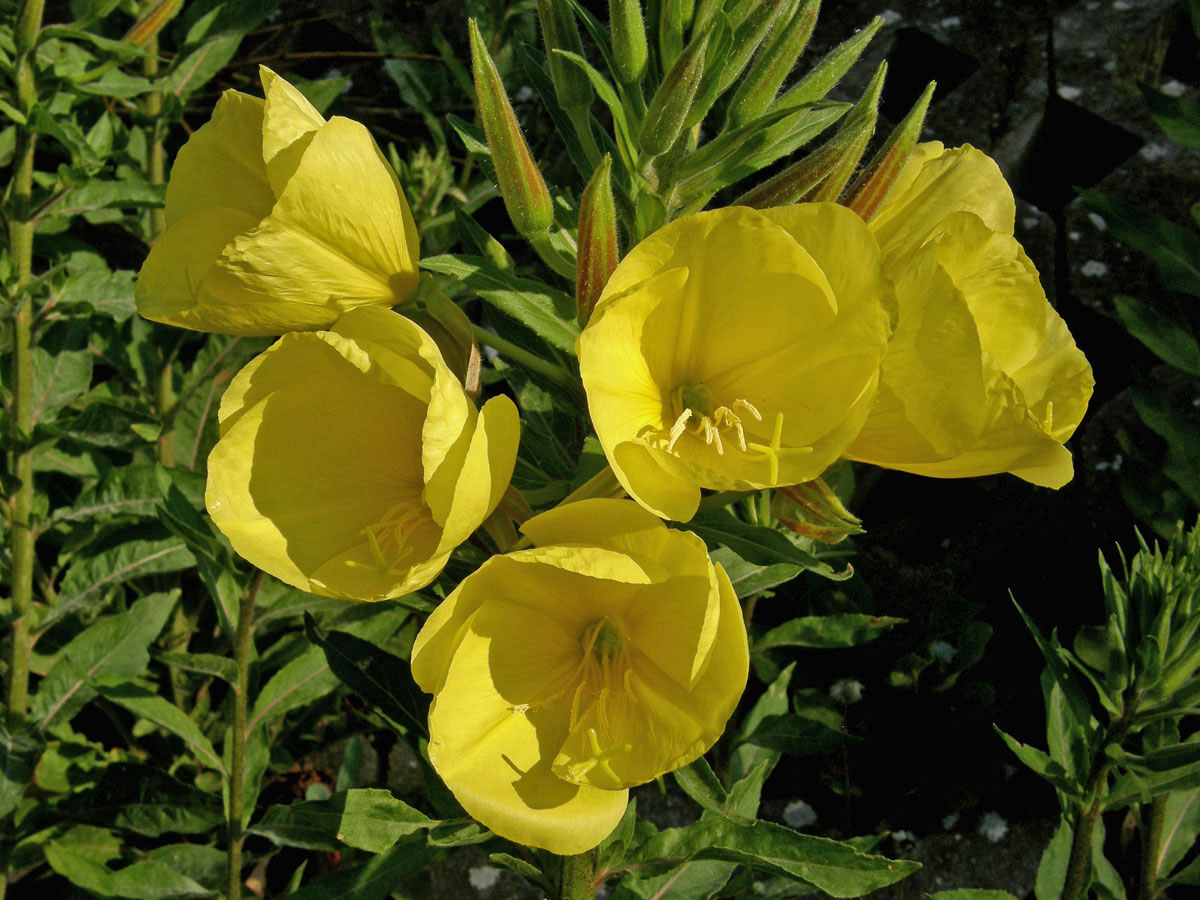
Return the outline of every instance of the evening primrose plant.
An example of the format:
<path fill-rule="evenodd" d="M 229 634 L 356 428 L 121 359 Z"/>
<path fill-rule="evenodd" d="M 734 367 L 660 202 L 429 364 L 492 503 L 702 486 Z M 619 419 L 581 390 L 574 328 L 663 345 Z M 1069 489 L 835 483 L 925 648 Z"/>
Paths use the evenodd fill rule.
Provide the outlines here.
<path fill-rule="evenodd" d="M 901 620 L 855 610 L 796 618 L 764 634 L 754 605 L 794 577 L 849 579 L 844 539 L 863 530 L 829 472 L 850 473 L 850 460 L 942 478 L 1007 473 L 1054 488 L 1072 476 L 1066 442 L 1086 411 L 1092 373 L 1013 236 L 1014 199 L 994 163 L 978 150 L 917 143 L 933 85 L 868 159 L 887 69 L 880 65 L 855 103 L 828 99 L 882 23 L 877 19 L 814 62 L 802 58 L 818 18 L 818 0 L 610 1 L 607 25 L 574 0 L 543 0 L 464 23 L 465 66 L 439 31 L 420 55 L 389 45 L 393 78 L 426 123 L 435 150 L 383 151 L 363 124 L 328 111 L 342 89 L 257 69 L 262 94 L 226 89 L 166 168 L 147 153 L 146 256 L 121 327 L 99 346 L 150 386 L 155 416 L 105 394 L 52 434 L 109 449 L 39 464 L 45 472 L 88 471 L 79 506 L 102 517 L 98 536 L 77 531 L 89 512 L 53 511 L 44 526 L 65 562 L 34 565 L 30 297 L 44 297 L 32 276 L 32 147 L 39 133 L 71 144 L 72 129 L 50 130 L 34 71 L 62 34 L 42 28 L 42 4 L 25 0 L 13 34 L 17 178 L 6 207 L 15 266 L 11 550 L 9 713 L 0 738 L 4 860 L 11 880 L 49 871 L 87 893 L 111 897 L 267 893 L 305 898 L 429 895 L 434 862 L 473 844 L 555 900 L 708 898 L 813 893 L 852 898 L 905 879 L 919 864 L 875 853 L 883 836 L 819 837 L 759 818 L 764 785 L 785 754 L 814 757 L 848 739 L 762 656 L 772 648 L 842 649 L 878 639 Z M 244 12 L 234 0 L 181 21 L 180 62 L 163 81 L 146 40 L 181 10 L 178 1 L 150 5 L 122 42 L 73 27 L 116 55 L 68 78 L 98 79 L 123 60 L 140 60 L 152 118 L 185 92 L 178 81 L 226 51 Z M 437 58 L 477 118 L 444 117 L 467 154 L 454 174 L 441 112 L 416 80 L 409 56 Z M 548 177 L 509 98 L 516 80 L 539 96 L 565 177 Z M 667 777 L 701 812 L 672 828 L 639 812 L 636 791 Z M 419 787 L 365 786 L 358 763 L 370 733 L 385 771 L 394 744 L 404 744 Z M 300 784 L 310 752 L 330 734 L 349 740 L 335 780 Z M 117 724 L 124 751 L 90 741 L 76 716 L 93 701 Z M 97 123 L 70 159 L 83 167 L 113 138 Z M 319 854 L 273 877 L 282 848 Z M 522 15 L 537 19 L 540 46 L 517 34 Z M 479 212 L 489 197 L 500 199 L 509 222 Z M 142 815 L 142 787 L 159 805 Z"/>

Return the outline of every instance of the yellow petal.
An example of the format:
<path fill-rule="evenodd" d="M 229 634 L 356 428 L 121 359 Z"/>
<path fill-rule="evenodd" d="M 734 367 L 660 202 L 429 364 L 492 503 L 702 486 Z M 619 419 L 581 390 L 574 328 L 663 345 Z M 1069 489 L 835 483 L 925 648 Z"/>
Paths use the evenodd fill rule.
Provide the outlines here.
<path fill-rule="evenodd" d="M 520 707 L 537 703 L 564 672 L 563 654 L 579 646 L 529 610 L 497 603 L 472 618 L 455 654 L 440 695 L 430 709 L 430 761 L 467 812 L 502 837 L 564 855 L 579 853 L 598 845 L 619 822 L 627 803 L 627 793 L 573 785 L 559 779 L 550 771 L 550 760 L 564 737 L 569 700 L 526 709 Z M 525 637 L 531 633 L 540 635 L 534 648 Z"/>
<path fill-rule="evenodd" d="M 265 97 L 265 107 L 262 131 L 262 155 L 266 164 L 268 179 L 275 196 L 279 196 L 294 173 L 315 133 L 326 121 L 297 89 L 266 67 L 260 66 L 260 75 Z"/>
<path fill-rule="evenodd" d="M 211 120 L 196 131 L 180 150 L 173 165 L 166 193 L 166 222 L 168 227 L 191 213 L 212 207 L 224 207 L 240 211 L 257 222 L 269 214 L 275 200 L 268 179 L 262 153 L 263 101 L 237 91 L 226 91 L 218 101 Z"/>
<path fill-rule="evenodd" d="M 242 284 L 248 293 L 326 309 L 330 325 L 341 312 L 362 305 L 393 305 L 409 297 L 416 288 L 417 237 L 412 217 L 395 176 L 362 125 L 342 118 L 333 118 L 316 133 L 270 215 L 255 229 L 237 238 L 225 251 L 217 265 Z"/>
<path fill-rule="evenodd" d="M 1015 203 L 1011 191 L 998 167 L 992 159 L 968 144 L 926 160 L 916 159 L 909 165 L 921 167 L 904 190 L 893 189 L 869 226 L 879 242 L 889 273 L 896 277 L 916 251 L 932 234 L 947 216 L 962 211 L 974 213 L 993 231 L 1012 235 L 1015 221 Z"/>
<path fill-rule="evenodd" d="M 616 443 L 609 458 L 615 474 L 630 496 L 651 512 L 670 520 L 686 522 L 694 516 L 700 501 L 699 481 L 681 477 L 665 468 L 659 461 L 669 463 L 664 454 L 640 442 L 628 440 Z"/>

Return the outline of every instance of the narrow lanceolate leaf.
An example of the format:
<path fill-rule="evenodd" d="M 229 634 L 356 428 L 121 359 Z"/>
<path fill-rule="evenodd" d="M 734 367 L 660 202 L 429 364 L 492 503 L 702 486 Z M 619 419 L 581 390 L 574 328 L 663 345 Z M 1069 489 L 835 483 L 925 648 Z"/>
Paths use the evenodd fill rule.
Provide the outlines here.
<path fill-rule="evenodd" d="M 118 870 L 114 870 L 75 851 L 68 843 L 55 841 L 45 845 L 44 852 L 46 861 L 54 871 L 71 883 L 95 896 L 129 898 L 133 900 L 167 900 L 171 898 L 204 898 L 217 896 L 216 892 L 207 889 L 189 877 L 177 873 L 163 863 L 152 860 L 140 860 Z"/>
<path fill-rule="evenodd" d="M 91 681 L 99 678 L 136 676 L 144 671 L 149 663 L 148 647 L 162 629 L 178 598 L 178 592 L 152 594 L 138 600 L 125 612 L 95 623 L 72 639 L 56 656 L 48 672 L 39 684 L 31 705 L 31 717 L 43 732 L 59 722 L 68 720 L 96 695 Z"/>
<path fill-rule="evenodd" d="M 704 75 L 707 48 L 712 34 L 711 27 L 690 43 L 678 57 L 651 99 L 639 135 L 639 143 L 644 151 L 653 156 L 660 155 L 673 146 L 681 133 Z"/>
<path fill-rule="evenodd" d="M 611 157 L 605 156 L 586 188 L 581 199 L 578 239 L 576 291 L 577 317 L 581 327 L 586 325 L 603 289 L 619 261 L 616 212 L 611 183 Z"/>
<path fill-rule="evenodd" d="M 878 114 L 878 105 L 887 70 L 887 64 L 885 60 L 879 66 L 872 80 L 857 103 L 840 126 L 835 141 L 840 139 L 842 148 L 828 176 L 803 199 L 814 202 L 833 202 L 839 198 L 856 169 L 874 132 Z"/>
<path fill-rule="evenodd" d="M 730 103 L 728 114 L 728 122 L 735 127 L 749 123 L 767 111 L 775 99 L 780 87 L 807 46 L 817 20 L 821 0 L 804 0 L 800 8 L 795 10 L 790 20 L 775 30 L 775 34 L 761 53 L 756 56 L 749 70 L 741 81 Z"/>
<path fill-rule="evenodd" d="M 124 41 L 141 46 L 159 33 L 162 29 L 178 11 L 182 5 L 182 0 L 162 0 L 141 16 L 123 37 Z"/>
<path fill-rule="evenodd" d="M 846 648 L 867 643 L 891 631 L 896 625 L 905 623 L 907 619 L 884 616 L 873 616 L 862 614 L 838 614 L 826 616 L 814 616 L 797 618 L 773 629 L 754 642 L 753 649 L 757 652 L 776 647 L 793 646 L 827 649 Z"/>
<path fill-rule="evenodd" d="M 583 57 L 583 49 L 577 23 L 569 0 L 535 0 L 546 54 L 549 62 L 550 72 L 558 100 L 564 109 L 589 106 L 593 96 L 591 85 L 582 71 L 564 60 L 554 51 L 563 51 Z"/>
<path fill-rule="evenodd" d="M 901 880 L 919 869 L 920 863 L 906 860 L 893 860 L 863 853 L 847 844 L 828 839 L 801 834 L 784 827 L 761 821 L 753 825 L 740 826 L 728 820 L 713 817 L 682 828 L 669 829 L 651 837 L 641 845 L 636 855 L 638 861 L 679 864 L 691 860 L 724 860 L 800 881 L 835 897 L 856 897 Z"/>
<path fill-rule="evenodd" d="M 32 780 L 42 749 L 41 742 L 27 732 L 10 732 L 0 721 L 0 816 L 6 816 L 15 809 L 25 788 Z"/>
<path fill-rule="evenodd" d="M 770 565 L 785 563 L 796 565 L 832 580 L 844 580 L 853 573 L 849 567 L 839 573 L 827 563 L 800 549 L 780 533 L 768 527 L 750 525 L 737 519 L 726 510 L 720 509 L 713 510 L 701 509 L 686 526 L 710 544 L 724 545 L 749 562 Z"/>
<path fill-rule="evenodd" d="M 548 232 L 553 220 L 553 207 L 544 179 L 534 159 L 506 94 L 499 72 L 487 51 L 475 20 L 470 19 L 469 28 L 474 77 L 478 106 L 501 193 L 513 224 L 521 235 L 533 235 Z"/>
<path fill-rule="evenodd" d="M 640 0 L 609 0 L 609 19 L 613 54 L 617 76 L 623 84 L 632 85 L 640 82 L 645 73 L 648 55 L 647 39 Z"/>
<path fill-rule="evenodd" d="M 146 720 L 182 738 L 190 747 L 200 763 L 224 775 L 225 768 L 210 742 L 202 733 L 196 723 L 177 707 L 160 696 L 133 682 L 109 680 L 95 684 L 97 692 L 106 699 L 126 709 L 138 717 Z"/>
<path fill-rule="evenodd" d="M 778 98 L 771 109 L 791 108 L 808 105 L 824 97 L 827 92 L 837 84 L 858 59 L 874 35 L 884 23 L 882 17 L 876 17 L 871 23 L 831 51 L 799 82 Z"/>
<path fill-rule="evenodd" d="M 223 822 L 220 799 L 215 795 L 183 783 L 155 767 L 133 763 L 111 763 L 101 769 L 93 784 L 68 794 L 46 811 L 47 821 L 64 821 L 129 831 L 149 837 L 157 837 L 167 833 L 204 834 Z"/>
<path fill-rule="evenodd" d="M 393 894 L 397 885 L 427 866 L 440 851 L 426 845 L 424 839 L 412 838 L 398 843 L 386 853 L 372 857 L 362 865 L 345 865 L 332 872 L 314 880 L 288 896 L 288 900 L 383 900 Z"/>
<path fill-rule="evenodd" d="M 376 853 L 386 852 L 402 837 L 438 823 L 392 796 L 386 789 L 357 789 L 337 793 L 325 800 L 294 803 L 286 806 L 274 806 L 248 831 L 268 838 L 280 845 L 330 851 L 350 846 Z"/>
<path fill-rule="evenodd" d="M 896 127 L 868 165 L 863 170 L 846 193 L 843 203 L 869 222 L 886 197 L 896 177 L 919 139 L 924 119 L 937 83 L 931 81 L 901 123 Z"/>

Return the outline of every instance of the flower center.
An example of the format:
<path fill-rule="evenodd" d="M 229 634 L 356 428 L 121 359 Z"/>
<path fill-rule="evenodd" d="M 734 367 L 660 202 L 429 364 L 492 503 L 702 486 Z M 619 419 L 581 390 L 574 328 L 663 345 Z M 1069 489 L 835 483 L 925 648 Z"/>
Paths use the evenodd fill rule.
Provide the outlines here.
<path fill-rule="evenodd" d="M 403 574 L 398 565 L 414 551 L 408 540 L 425 518 L 425 510 L 421 504 L 408 501 L 393 505 L 377 523 L 362 529 L 359 533 L 368 540 L 375 567 L 381 578 Z M 347 561 L 347 566 L 369 568 L 354 561 Z"/>
<path fill-rule="evenodd" d="M 673 451 L 676 443 L 686 431 L 704 439 L 707 445 L 715 445 L 718 454 L 723 456 L 724 448 L 722 429 L 733 434 L 740 450 L 747 452 L 747 446 L 742 415 L 749 415 L 756 421 L 762 422 L 762 416 L 756 407 L 747 400 L 738 398 L 728 405 L 718 405 L 708 387 L 702 383 L 692 384 L 686 383 L 676 388 L 673 394 L 673 410 L 678 414 L 669 432 L 668 451 Z"/>
<path fill-rule="evenodd" d="M 611 745 L 612 731 L 608 707 L 614 698 L 632 695 L 630 680 L 632 670 L 627 637 L 619 620 L 603 616 L 585 628 L 580 638 L 583 655 L 580 665 L 580 678 L 572 700 L 569 722 L 569 733 L 575 733 L 585 721 L 594 722 L 594 726 L 587 728 L 588 758 L 573 763 L 570 767 L 572 778 L 581 778 L 597 768 L 613 781 L 620 781 L 609 765 L 612 758 L 631 749 L 631 744 Z M 602 747 L 602 737 L 610 746 Z"/>

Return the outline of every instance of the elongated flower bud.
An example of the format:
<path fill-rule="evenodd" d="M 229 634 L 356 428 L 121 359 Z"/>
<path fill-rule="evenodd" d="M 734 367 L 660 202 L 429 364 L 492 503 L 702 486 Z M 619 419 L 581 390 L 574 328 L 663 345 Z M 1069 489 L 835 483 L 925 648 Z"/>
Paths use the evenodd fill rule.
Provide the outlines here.
<path fill-rule="evenodd" d="M 651 100 L 638 138 L 643 150 L 652 155 L 658 155 L 669 149 L 680 136 L 704 74 L 706 52 L 711 34 L 711 29 L 689 44 L 679 56 Z"/>
<path fill-rule="evenodd" d="M 593 98 L 592 88 L 585 71 L 553 51 L 562 50 L 583 57 L 584 53 L 574 13 L 568 0 L 537 0 L 537 12 L 540 23 L 551 76 L 559 102 L 564 109 L 589 106 Z"/>
<path fill-rule="evenodd" d="M 833 202 L 837 200 L 856 169 L 874 132 L 878 114 L 878 104 L 888 65 L 885 60 L 879 66 L 875 75 L 858 102 L 839 127 L 839 136 L 844 136 L 844 147 L 828 177 L 812 192 L 803 199 L 807 201 L 819 202 L 826 201 Z"/>
<path fill-rule="evenodd" d="M 883 24 L 882 17 L 876 17 L 867 26 L 832 50 L 799 82 L 783 94 L 774 104 L 773 109 L 785 109 L 807 105 L 824 97 L 831 88 L 836 85 L 857 60 L 871 39 Z"/>
<path fill-rule="evenodd" d="M 718 93 L 722 93 L 737 80 L 771 28 L 779 21 L 785 22 L 789 20 L 798 0 L 759 0 L 742 23 L 736 26 L 732 49 L 722 69 Z"/>
<path fill-rule="evenodd" d="M 663 0 L 660 7 L 658 18 L 659 43 L 661 66 L 668 70 L 675 62 L 683 48 L 683 36 L 691 21 L 694 10 L 694 0 Z M 692 34 L 701 33 L 697 28 Z"/>
<path fill-rule="evenodd" d="M 613 56 L 619 78 L 623 84 L 630 85 L 640 82 L 645 73 L 648 54 L 647 41 L 640 0 L 609 0 L 609 17 Z"/>
<path fill-rule="evenodd" d="M 471 18 L 469 25 L 474 80 L 478 106 L 505 206 L 517 231 L 525 236 L 545 233 L 553 222 L 553 208 L 548 189 L 526 141 L 504 89 L 498 70 L 487 51 L 475 20 Z"/>
<path fill-rule="evenodd" d="M 805 201 L 829 201 L 838 197 L 860 160 L 875 127 L 878 101 L 886 69 L 883 63 L 856 106 L 849 112 L 834 136 L 812 153 L 736 200 L 734 204 L 763 209 Z"/>
<path fill-rule="evenodd" d="M 809 42 L 818 17 L 821 0 L 804 0 L 803 5 L 795 11 L 790 20 L 777 29 L 775 37 L 756 59 L 735 93 L 729 108 L 729 121 L 735 127 L 748 123 L 762 115 L 773 103 L 780 87 Z"/>
<path fill-rule="evenodd" d="M 589 182 L 581 198 L 578 241 L 576 292 L 578 321 L 581 326 L 585 326 L 598 299 L 619 260 L 615 206 L 611 185 L 611 158 L 606 155 Z"/>
<path fill-rule="evenodd" d="M 821 478 L 799 484 L 777 488 L 772 499 L 772 511 L 776 518 L 792 531 L 809 539 L 829 544 L 836 544 L 851 535 L 863 533 L 860 519 L 848 511 L 837 496 Z"/>
<path fill-rule="evenodd" d="M 885 199 L 897 175 L 916 145 L 936 84 L 932 80 L 905 118 L 894 130 L 869 164 L 860 174 L 848 191 L 844 203 L 869 222 Z"/>
<path fill-rule="evenodd" d="M 179 10 L 182 5 L 182 0 L 162 0 L 139 18 L 123 37 L 125 42 L 141 46 L 145 44 L 161 30 Z"/>

